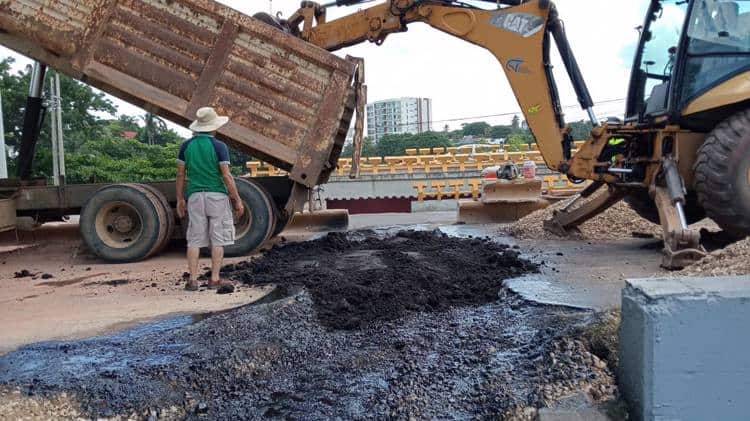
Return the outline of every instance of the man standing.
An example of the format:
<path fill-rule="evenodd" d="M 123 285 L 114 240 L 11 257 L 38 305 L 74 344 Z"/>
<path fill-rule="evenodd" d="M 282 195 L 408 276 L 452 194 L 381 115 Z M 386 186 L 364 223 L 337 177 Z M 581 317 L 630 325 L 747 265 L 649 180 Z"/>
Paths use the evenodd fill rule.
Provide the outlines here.
<path fill-rule="evenodd" d="M 230 171 L 229 152 L 227 146 L 213 136 L 216 131 L 228 122 L 229 118 L 225 116 L 218 116 L 215 110 L 210 107 L 199 108 L 196 114 L 197 119 L 189 127 L 194 133 L 194 137 L 184 142 L 181 146 L 178 159 L 176 184 L 177 194 L 177 214 L 182 219 L 187 213 L 189 220 L 187 231 L 187 255 L 190 277 L 185 289 L 192 291 L 198 290 L 199 285 L 197 280 L 200 248 L 211 246 L 211 278 L 208 284 L 209 289 L 218 288 L 222 283 L 219 276 L 224 253 L 223 247 L 234 244 L 234 226 L 231 199 L 238 217 L 242 216 L 244 208 L 233 177 Z M 187 172 L 187 190 L 185 189 Z"/>

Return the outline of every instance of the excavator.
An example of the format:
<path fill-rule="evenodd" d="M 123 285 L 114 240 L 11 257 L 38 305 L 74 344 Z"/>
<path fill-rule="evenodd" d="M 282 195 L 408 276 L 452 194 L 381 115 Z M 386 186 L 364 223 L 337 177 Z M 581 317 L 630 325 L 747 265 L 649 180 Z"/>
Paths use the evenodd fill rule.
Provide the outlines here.
<path fill-rule="evenodd" d="M 324 5 L 306 0 L 288 20 L 260 13 L 256 18 L 329 51 L 368 41 L 381 46 L 390 34 L 407 31 L 409 24 L 419 22 L 483 48 L 495 56 L 507 78 L 547 166 L 567 176 L 574 183 L 590 182 L 577 199 L 544 222 L 546 228 L 563 235 L 623 199 L 641 216 L 662 226 L 664 243 L 662 267 L 679 269 L 706 255 L 698 230 L 689 225 L 708 216 L 728 234 L 742 238 L 750 233 L 750 0 L 650 0 L 642 26 L 632 67 L 624 119 L 613 117 L 600 119 L 567 38 L 563 21 L 554 3 L 549 0 L 483 0 L 493 5 L 488 9 L 452 0 L 387 0 L 336 19 L 326 20 L 327 8 L 364 3 L 360 0 L 337 0 Z M 550 56 L 555 44 L 580 105 L 593 125 L 590 138 L 574 153 L 571 132 L 565 121 Z"/>

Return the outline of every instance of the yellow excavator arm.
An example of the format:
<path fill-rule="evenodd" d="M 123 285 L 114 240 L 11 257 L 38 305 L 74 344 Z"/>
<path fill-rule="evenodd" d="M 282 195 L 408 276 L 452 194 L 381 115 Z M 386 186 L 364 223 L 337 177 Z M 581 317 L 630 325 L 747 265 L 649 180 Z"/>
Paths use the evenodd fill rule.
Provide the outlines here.
<path fill-rule="evenodd" d="M 549 57 L 550 44 L 554 38 L 576 91 L 582 108 L 587 109 L 592 123 L 598 125 L 592 110 L 593 104 L 571 52 L 554 4 L 547 0 L 533 0 L 497 1 L 498 6 L 506 6 L 495 10 L 483 10 L 448 0 L 389 0 L 382 3 L 331 21 L 326 20 L 325 7 L 313 2 L 303 2 L 301 7 L 286 23 L 296 35 L 309 42 L 331 51 L 367 41 L 381 45 L 389 34 L 407 31 L 407 25 L 413 22 L 423 22 L 439 30 L 484 48 L 494 55 L 505 73 L 530 129 L 537 139 L 537 144 L 548 167 L 569 174 L 572 142 L 561 109 Z M 339 5 L 353 3 L 357 1 L 338 0 Z"/>

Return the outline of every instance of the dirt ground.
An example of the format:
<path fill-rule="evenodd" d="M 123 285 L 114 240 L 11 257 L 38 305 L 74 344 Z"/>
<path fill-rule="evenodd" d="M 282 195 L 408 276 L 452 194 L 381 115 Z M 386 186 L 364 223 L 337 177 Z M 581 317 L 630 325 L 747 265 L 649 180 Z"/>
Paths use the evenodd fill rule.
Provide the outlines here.
<path fill-rule="evenodd" d="M 574 393 L 582 393 L 591 405 L 610 403 L 618 395 L 612 372 L 583 339 L 582 328 L 598 318 L 592 311 L 531 303 L 502 287 L 502 280 L 538 271 L 537 265 L 520 257 L 519 248 L 485 239 L 452 237 L 438 231 L 408 231 L 333 233 L 314 241 L 277 248 L 256 260 L 227 267 L 224 275 L 248 285 L 265 284 L 275 280 L 278 287 L 260 302 L 205 318 L 172 319 L 89 340 L 43 343 L 25 347 L 0 358 L 0 396 L 5 414 L 41 417 L 112 417 L 181 419 L 186 418 L 235 419 L 239 418 L 330 419 L 435 418 L 530 419 L 538 410 Z"/>
<path fill-rule="evenodd" d="M 181 281 L 185 261 L 179 245 L 146 262 L 126 265 L 103 264 L 85 252 L 71 224 L 36 233 L 39 246 L 0 244 L 0 368 L 0 419 L 97 418 L 133 419 L 340 418 L 434 418 L 535 419 L 538 408 L 562 405 L 568 400 L 602 411 L 618 406 L 613 371 L 616 362 L 613 314 L 597 312 L 618 307 L 621 289 L 626 278 L 660 276 L 660 241 L 654 238 L 582 239 L 575 240 L 504 237 L 499 226 L 453 225 L 449 213 L 437 212 L 425 214 L 354 216 L 349 233 L 283 233 L 284 240 L 268 246 L 262 257 L 229 259 L 222 275 L 236 282 L 237 291 L 223 296 L 212 291 L 185 293 Z"/>
<path fill-rule="evenodd" d="M 182 278 L 186 265 L 182 251 L 179 246 L 172 247 L 157 258 L 133 264 L 107 264 L 97 260 L 86 251 L 77 235 L 75 223 L 50 226 L 36 232 L 33 239 L 27 232 L 22 239 L 39 245 L 22 244 L 19 248 L 14 241 L 6 241 L 0 251 L 0 321 L 0 354 L 26 344 L 44 340 L 80 338 L 127 327 L 142 321 L 176 314 L 209 312 L 235 307 L 252 302 L 265 295 L 270 288 L 240 288 L 232 294 L 220 294 L 207 290 L 197 293 L 189 293 L 183 290 Z M 230 263 L 241 259 L 227 259 Z M 205 258 L 203 264 L 210 264 Z"/>
<path fill-rule="evenodd" d="M 73 223 L 47 226 L 31 235 L 24 234 L 20 245 L 7 237 L 0 244 L 0 318 L 6 322 L 0 328 L 0 355 L 22 345 L 45 340 L 82 338 L 127 327 L 150 319 L 185 313 L 196 313 L 216 311 L 250 303 L 266 294 L 269 289 L 241 287 L 233 294 L 220 295 L 208 290 L 190 295 L 178 284 L 186 267 L 181 246 L 175 245 L 156 258 L 134 264 L 105 264 L 87 253 L 77 235 L 77 226 Z M 521 251 L 540 264 L 540 273 L 533 282 L 515 283 L 511 288 L 531 299 L 597 309 L 616 307 L 619 302 L 619 291 L 626 277 L 642 277 L 660 273 L 658 252 L 647 248 L 648 240 L 633 240 L 610 244 L 603 248 L 599 242 L 518 240 L 504 237 L 503 243 L 522 245 Z M 407 226 L 428 230 L 438 228 L 454 236 L 497 237 L 495 226 L 451 226 L 455 213 L 428 212 L 419 214 L 357 215 L 351 217 L 350 226 L 354 229 L 375 229 L 381 233 Z M 283 236 L 286 241 L 296 241 L 320 234 L 284 232 Z M 25 270 L 33 276 L 16 278 L 16 273 Z M 581 271 L 578 264 L 583 260 L 587 271 Z M 244 259 L 227 259 L 228 265 Z M 44 280 L 45 274 L 53 276 Z"/>

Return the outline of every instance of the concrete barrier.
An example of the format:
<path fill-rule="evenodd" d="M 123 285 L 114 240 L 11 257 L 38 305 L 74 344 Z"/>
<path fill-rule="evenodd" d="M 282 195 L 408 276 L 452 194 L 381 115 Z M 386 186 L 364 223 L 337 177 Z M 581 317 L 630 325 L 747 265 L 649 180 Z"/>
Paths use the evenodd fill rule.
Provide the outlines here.
<path fill-rule="evenodd" d="M 622 323 L 620 333 L 620 388 L 631 409 L 631 416 L 636 420 L 747 420 L 750 416 L 750 295 L 750 276 L 743 277 L 642 279 L 628 281 L 622 293 Z"/>

